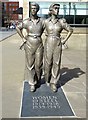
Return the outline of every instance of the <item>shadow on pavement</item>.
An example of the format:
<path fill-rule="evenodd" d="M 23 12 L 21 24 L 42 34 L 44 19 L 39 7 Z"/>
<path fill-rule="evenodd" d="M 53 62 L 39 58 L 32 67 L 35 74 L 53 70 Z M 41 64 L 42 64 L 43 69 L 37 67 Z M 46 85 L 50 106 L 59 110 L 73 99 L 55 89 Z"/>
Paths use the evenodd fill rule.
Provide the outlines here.
<path fill-rule="evenodd" d="M 76 68 L 70 69 L 66 67 L 64 67 L 63 69 L 62 67 L 60 74 L 61 74 L 60 79 L 60 81 L 59 81 L 61 85 L 62 86 L 68 82 L 69 81 L 73 79 L 74 78 L 79 78 L 80 74 L 81 75 L 86 73 L 79 68 Z"/>
<path fill-rule="evenodd" d="M 60 76 L 60 80 L 59 80 L 57 85 L 58 89 L 62 86 L 66 84 L 66 83 L 74 78 L 79 78 L 80 74 L 81 75 L 86 73 L 79 68 L 75 68 L 71 69 L 67 68 L 69 67 L 65 67 L 61 69 L 60 73 L 61 75 Z M 38 83 L 36 87 L 38 89 L 41 85 L 46 84 L 44 77 L 40 80 L 42 81 Z"/>

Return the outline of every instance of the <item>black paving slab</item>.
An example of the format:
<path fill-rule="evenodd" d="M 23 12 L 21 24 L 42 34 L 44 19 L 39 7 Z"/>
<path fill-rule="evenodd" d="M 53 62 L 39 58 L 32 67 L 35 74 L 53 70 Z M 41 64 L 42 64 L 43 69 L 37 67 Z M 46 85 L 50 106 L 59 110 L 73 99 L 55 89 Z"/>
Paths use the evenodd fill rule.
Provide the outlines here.
<path fill-rule="evenodd" d="M 55 93 L 52 92 L 50 88 L 50 87 L 45 84 L 42 84 L 34 93 L 29 91 L 30 87 L 28 82 L 24 82 L 24 86 L 23 97 L 22 104 L 21 117 L 30 117 L 45 116 L 74 116 L 74 115 L 69 104 L 61 87 L 59 87 L 57 92 Z"/>

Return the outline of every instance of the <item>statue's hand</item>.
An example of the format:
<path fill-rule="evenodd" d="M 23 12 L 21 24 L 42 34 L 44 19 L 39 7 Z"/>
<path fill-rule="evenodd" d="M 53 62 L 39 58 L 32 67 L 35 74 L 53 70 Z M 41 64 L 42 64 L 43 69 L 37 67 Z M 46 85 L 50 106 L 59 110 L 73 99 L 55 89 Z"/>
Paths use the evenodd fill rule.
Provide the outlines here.
<path fill-rule="evenodd" d="M 62 49 L 67 49 L 69 47 L 65 44 L 62 44 Z"/>
<path fill-rule="evenodd" d="M 62 49 L 67 49 L 69 47 L 64 43 L 66 43 L 66 39 L 63 37 L 62 39 L 61 37 Z"/>
<path fill-rule="evenodd" d="M 65 44 L 66 42 L 66 40 L 64 40 L 60 43 L 62 43 L 62 49 L 67 49 L 69 47 Z"/>
<path fill-rule="evenodd" d="M 65 38 L 63 37 L 61 37 L 61 42 L 63 46 L 66 42 Z"/>
<path fill-rule="evenodd" d="M 26 39 L 24 38 L 22 38 L 23 43 L 26 43 Z"/>
<path fill-rule="evenodd" d="M 23 41 L 20 46 L 21 51 L 22 49 L 23 48 L 25 43 L 26 43 L 26 39 L 24 38 L 22 38 L 22 42 Z"/>
<path fill-rule="evenodd" d="M 67 42 L 63 40 L 61 43 L 62 43 L 63 45 Z"/>

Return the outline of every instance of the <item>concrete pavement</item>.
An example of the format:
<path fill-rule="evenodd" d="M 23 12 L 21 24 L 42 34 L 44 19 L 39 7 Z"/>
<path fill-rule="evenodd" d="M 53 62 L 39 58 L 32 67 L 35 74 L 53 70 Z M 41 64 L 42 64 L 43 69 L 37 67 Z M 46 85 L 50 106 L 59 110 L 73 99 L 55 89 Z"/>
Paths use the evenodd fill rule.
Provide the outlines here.
<path fill-rule="evenodd" d="M 2 54 L 2 117 L 7 118 L 18 118 L 19 116 L 20 109 L 21 103 L 22 94 L 23 86 L 24 74 L 25 62 L 25 58 L 24 51 L 19 50 L 19 45 L 21 44 L 21 40 L 17 33 L 14 35 L 8 38 L 0 43 L 0 48 L 2 45 L 2 50 L 0 51 Z M 60 83 L 68 101 L 75 114 L 75 117 L 78 118 L 85 118 L 86 116 L 86 72 L 86 54 L 85 50 L 75 50 L 70 48 L 68 49 L 63 50 L 62 58 L 61 71 L 62 76 L 61 77 Z"/>
<path fill-rule="evenodd" d="M 2 28 L 1 30 L 0 28 L 0 41 L 2 41 L 11 36 L 15 34 L 16 34 L 16 30 L 15 29 L 11 30 L 12 29 L 6 30 L 6 28 Z"/>

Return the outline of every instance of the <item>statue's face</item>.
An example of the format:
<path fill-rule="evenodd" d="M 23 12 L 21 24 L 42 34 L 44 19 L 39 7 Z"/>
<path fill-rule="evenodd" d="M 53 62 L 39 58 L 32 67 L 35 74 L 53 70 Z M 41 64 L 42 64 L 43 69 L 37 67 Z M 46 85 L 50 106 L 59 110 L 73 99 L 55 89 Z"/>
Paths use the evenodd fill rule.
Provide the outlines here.
<path fill-rule="evenodd" d="M 31 13 L 32 15 L 36 15 L 38 10 L 37 6 L 31 6 Z"/>
<path fill-rule="evenodd" d="M 52 14 L 54 15 L 58 15 L 59 11 L 59 6 L 55 5 L 54 7 L 53 5 Z"/>

